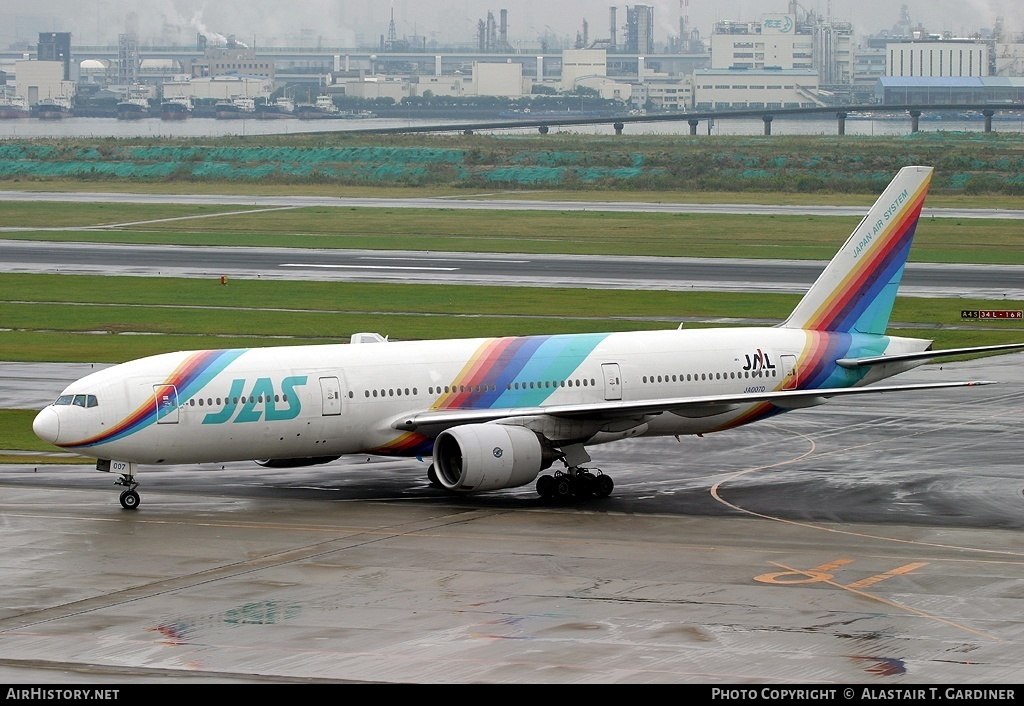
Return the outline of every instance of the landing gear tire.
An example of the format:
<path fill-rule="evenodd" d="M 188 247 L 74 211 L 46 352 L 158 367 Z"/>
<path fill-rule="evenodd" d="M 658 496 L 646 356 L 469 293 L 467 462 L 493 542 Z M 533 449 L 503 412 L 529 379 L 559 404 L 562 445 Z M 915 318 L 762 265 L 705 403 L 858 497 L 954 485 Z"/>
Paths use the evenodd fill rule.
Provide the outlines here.
<path fill-rule="evenodd" d="M 431 487 L 442 488 L 442 484 L 439 482 L 434 465 L 435 464 L 430 464 L 427 471 L 427 475 L 429 483 Z"/>
<path fill-rule="evenodd" d="M 589 497 L 593 494 L 595 485 L 596 477 L 588 471 L 581 471 L 573 478 L 572 485 L 572 492 L 575 497 L 581 499 Z"/>
<path fill-rule="evenodd" d="M 140 495 L 134 490 L 125 490 L 120 495 L 119 501 L 124 509 L 133 510 L 137 508 L 140 502 Z"/>
<path fill-rule="evenodd" d="M 593 485 L 595 495 L 600 498 L 608 497 L 611 493 L 614 487 L 614 482 L 609 476 L 602 474 L 595 477 Z"/>
<path fill-rule="evenodd" d="M 555 481 L 554 490 L 554 497 L 559 500 L 565 500 L 572 496 L 573 490 L 573 484 L 567 476 L 563 476 L 553 479 Z"/>
<path fill-rule="evenodd" d="M 548 499 L 554 496 L 555 492 L 555 478 L 549 475 L 543 475 L 537 480 L 536 487 L 537 493 L 543 498 Z"/>

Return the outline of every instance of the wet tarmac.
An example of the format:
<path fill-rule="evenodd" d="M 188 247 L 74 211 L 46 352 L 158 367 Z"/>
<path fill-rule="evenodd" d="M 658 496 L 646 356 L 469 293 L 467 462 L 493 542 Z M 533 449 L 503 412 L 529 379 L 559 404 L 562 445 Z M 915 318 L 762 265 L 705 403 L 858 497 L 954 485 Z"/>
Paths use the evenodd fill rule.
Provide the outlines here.
<path fill-rule="evenodd" d="M 997 379 L 998 385 L 844 399 L 705 438 L 628 440 L 593 449 L 594 460 L 617 483 L 611 498 L 556 505 L 540 500 L 531 487 L 474 496 L 450 496 L 427 485 L 424 462 L 350 457 L 328 465 L 296 469 L 264 469 L 249 463 L 142 470 L 139 510 L 122 510 L 112 476 L 75 464 L 0 466 L 0 511 L 4 550 L 0 556 L 0 681 L 10 684 L 273 683 L 601 684 L 606 683 L 747 684 L 1015 684 L 1024 658 L 1024 436 L 1024 353 L 917 369 L 898 380 Z M 7 368 L 30 399 L 34 372 Z"/>

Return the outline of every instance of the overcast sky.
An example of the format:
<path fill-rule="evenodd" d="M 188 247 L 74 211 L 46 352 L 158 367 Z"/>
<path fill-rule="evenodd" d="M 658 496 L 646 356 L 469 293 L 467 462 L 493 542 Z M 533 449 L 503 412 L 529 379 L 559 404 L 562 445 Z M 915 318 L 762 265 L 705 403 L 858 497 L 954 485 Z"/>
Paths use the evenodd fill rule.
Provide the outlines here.
<path fill-rule="evenodd" d="M 441 44 L 475 44 L 478 20 L 485 19 L 489 10 L 499 22 L 502 8 L 508 11 L 508 40 L 536 41 L 545 32 L 573 41 L 588 20 L 590 40 L 609 37 L 609 7 L 618 7 L 617 24 L 624 24 L 627 4 L 588 0 L 47 0 L 1 0 L 0 5 L 0 47 L 28 41 L 34 46 L 39 30 L 72 32 L 74 44 L 116 44 L 118 34 L 127 31 L 129 14 L 137 15 L 137 32 L 142 42 L 192 45 L 198 32 L 212 37 L 232 35 L 246 44 L 346 47 L 376 45 L 387 32 L 393 7 L 398 38 L 416 35 Z M 950 31 L 957 35 L 969 35 L 993 26 L 1000 16 L 1009 32 L 1024 32 L 1024 0 L 800 0 L 800 6 L 840 20 L 853 22 L 858 36 L 876 33 L 897 23 L 901 5 L 907 4 L 912 22 L 922 24 L 931 32 Z M 655 40 L 659 45 L 678 32 L 680 13 L 706 38 L 715 20 L 758 20 L 763 13 L 786 12 L 789 0 L 647 0 L 637 3 L 655 6 Z"/>

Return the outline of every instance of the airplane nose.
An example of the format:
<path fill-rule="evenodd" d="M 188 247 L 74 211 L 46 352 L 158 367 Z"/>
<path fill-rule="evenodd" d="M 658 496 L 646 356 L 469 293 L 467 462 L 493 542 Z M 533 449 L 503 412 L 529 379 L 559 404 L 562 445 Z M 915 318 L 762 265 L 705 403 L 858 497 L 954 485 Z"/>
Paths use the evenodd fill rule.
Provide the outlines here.
<path fill-rule="evenodd" d="M 59 418 L 57 412 L 49 406 L 38 413 L 33 422 L 33 431 L 39 438 L 49 443 L 56 444 L 59 432 Z"/>

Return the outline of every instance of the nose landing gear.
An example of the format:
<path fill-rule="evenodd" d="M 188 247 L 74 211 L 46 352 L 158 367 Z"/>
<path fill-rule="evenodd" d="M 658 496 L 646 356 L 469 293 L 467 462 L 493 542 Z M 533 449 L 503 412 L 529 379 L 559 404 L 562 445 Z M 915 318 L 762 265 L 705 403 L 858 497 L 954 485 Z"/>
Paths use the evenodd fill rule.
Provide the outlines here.
<path fill-rule="evenodd" d="M 116 485 L 126 486 L 126 490 L 122 491 L 119 497 L 120 503 L 124 509 L 133 510 L 137 508 L 140 502 L 140 497 L 136 490 L 138 484 L 132 475 L 122 475 L 119 479 L 115 481 Z"/>
<path fill-rule="evenodd" d="M 133 463 L 100 459 L 96 465 L 96 470 L 104 472 L 115 472 L 120 473 L 120 477 L 114 481 L 115 485 L 120 485 L 126 488 L 120 495 L 119 500 L 124 509 L 133 510 L 137 508 L 140 502 L 140 497 L 136 490 L 138 483 L 135 479 Z"/>

